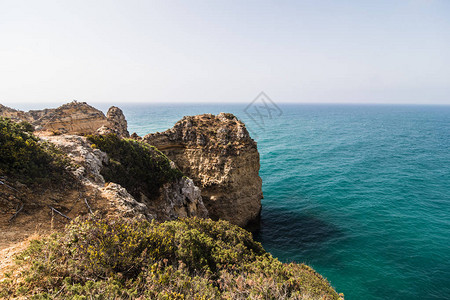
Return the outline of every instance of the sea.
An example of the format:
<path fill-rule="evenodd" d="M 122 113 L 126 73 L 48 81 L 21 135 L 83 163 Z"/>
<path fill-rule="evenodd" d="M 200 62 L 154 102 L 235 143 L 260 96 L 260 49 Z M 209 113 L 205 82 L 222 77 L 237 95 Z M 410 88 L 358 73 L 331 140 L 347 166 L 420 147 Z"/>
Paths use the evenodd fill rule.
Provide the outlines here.
<path fill-rule="evenodd" d="M 248 130 L 257 143 L 261 161 L 260 175 L 263 182 L 261 225 L 255 236 L 267 251 L 282 261 L 308 264 L 328 280 L 337 291 L 344 294 L 346 300 L 361 299 L 450 299 L 450 106 L 389 105 L 285 104 L 251 102 L 242 104 L 139 104 L 119 105 L 125 113 L 130 131 L 142 135 L 168 129 L 184 116 L 208 113 L 230 112 L 246 123 Z"/>

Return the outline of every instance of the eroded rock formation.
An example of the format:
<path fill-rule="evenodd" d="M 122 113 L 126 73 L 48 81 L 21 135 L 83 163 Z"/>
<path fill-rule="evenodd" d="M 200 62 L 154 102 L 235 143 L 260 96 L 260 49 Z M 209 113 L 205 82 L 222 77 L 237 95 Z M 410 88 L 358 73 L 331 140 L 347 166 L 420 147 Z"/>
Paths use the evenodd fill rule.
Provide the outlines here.
<path fill-rule="evenodd" d="M 216 219 L 224 219 L 240 226 L 246 226 L 251 222 L 258 219 L 261 210 L 262 182 L 259 176 L 260 163 L 256 143 L 250 136 L 243 123 L 231 114 L 221 113 L 217 116 L 209 114 L 185 117 L 175 124 L 173 128 L 161 133 L 148 134 L 142 139 L 148 143 L 155 146 L 175 162 L 182 172 L 194 180 L 194 183 L 200 187 L 202 192 L 202 198 L 211 218 Z"/>
<path fill-rule="evenodd" d="M 34 121 L 31 115 L 28 113 L 5 106 L 1 104 L 0 105 L 0 116 L 3 117 L 9 118 L 17 122 L 18 121 L 23 121 L 32 122 Z"/>
<path fill-rule="evenodd" d="M 96 133 L 99 128 L 103 128 L 103 131 L 112 132 L 116 133 L 120 136 L 125 137 L 129 137 L 127 126 L 127 122 L 123 113 L 119 108 L 113 106 L 108 110 L 107 117 L 99 110 L 91 106 L 84 102 L 73 101 L 54 109 L 32 110 L 25 112 L 0 105 L 0 116 L 10 118 L 16 121 L 26 121 L 31 123 L 39 131 L 48 131 L 60 134 L 91 134 Z"/>
<path fill-rule="evenodd" d="M 96 130 L 107 122 L 105 115 L 99 110 L 83 102 L 74 102 L 63 105 L 53 110 L 31 111 L 29 113 L 36 118 L 32 125 L 38 126 L 38 129 L 43 130 L 66 134 L 87 134 L 95 132 Z"/>
<path fill-rule="evenodd" d="M 127 122 L 123 113 L 121 109 L 117 107 L 113 106 L 111 107 L 110 107 L 107 113 L 107 119 L 109 123 L 109 127 L 113 129 L 118 135 L 124 137 L 128 137 L 130 136 L 127 128 Z"/>

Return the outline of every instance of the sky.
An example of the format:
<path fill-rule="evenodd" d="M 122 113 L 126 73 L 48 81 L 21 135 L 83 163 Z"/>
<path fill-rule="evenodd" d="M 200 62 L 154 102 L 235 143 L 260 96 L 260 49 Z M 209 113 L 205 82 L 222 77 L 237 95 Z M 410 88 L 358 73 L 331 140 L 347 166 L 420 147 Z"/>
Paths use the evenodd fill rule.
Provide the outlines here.
<path fill-rule="evenodd" d="M 417 0 L 291 1 L 137 1 L 133 0 L 121 1 L 46 1 L 0 0 L 0 103 L 13 107 L 17 104 L 64 103 L 74 99 L 91 103 L 113 103 L 140 102 L 144 103 L 189 102 L 225 103 L 252 101 L 262 90 L 276 102 L 333 103 L 450 104 L 450 1 Z"/>

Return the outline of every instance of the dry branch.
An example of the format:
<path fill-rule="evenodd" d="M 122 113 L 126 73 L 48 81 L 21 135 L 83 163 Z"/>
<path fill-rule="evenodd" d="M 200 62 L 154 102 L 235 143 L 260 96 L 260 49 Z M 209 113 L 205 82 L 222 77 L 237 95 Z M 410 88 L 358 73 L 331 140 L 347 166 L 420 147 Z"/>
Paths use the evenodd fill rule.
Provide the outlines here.
<path fill-rule="evenodd" d="M 9 220 L 10 223 L 20 212 L 23 208 L 24 206 L 23 202 L 22 202 L 20 207 Z"/>
<path fill-rule="evenodd" d="M 18 190 L 11 186 L 7 184 L 2 181 L 0 181 L 0 184 L 4 185 L 9 188 L 18 192 L 20 192 Z"/>
<path fill-rule="evenodd" d="M 49 205 L 49 208 L 53 211 L 57 213 L 63 217 L 69 220 L 71 220 L 71 218 L 69 217 L 57 210 L 53 207 Z"/>
<path fill-rule="evenodd" d="M 89 204 L 88 203 L 86 198 L 84 198 L 85 204 L 86 204 L 88 208 L 90 213 L 93 214 L 93 212 Z"/>

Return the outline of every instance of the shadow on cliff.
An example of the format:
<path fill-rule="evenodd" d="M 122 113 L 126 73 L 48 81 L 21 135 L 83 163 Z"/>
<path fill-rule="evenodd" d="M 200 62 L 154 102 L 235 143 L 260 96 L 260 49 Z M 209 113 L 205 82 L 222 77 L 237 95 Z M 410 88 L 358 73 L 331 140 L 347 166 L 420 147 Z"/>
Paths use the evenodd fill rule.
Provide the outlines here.
<path fill-rule="evenodd" d="M 259 228 L 253 232 L 255 239 L 263 244 L 266 250 L 274 250 L 287 253 L 305 254 L 318 251 L 322 248 L 335 246 L 346 237 L 344 233 L 337 225 L 310 214 L 288 211 L 271 207 L 265 207 L 262 212 Z"/>

